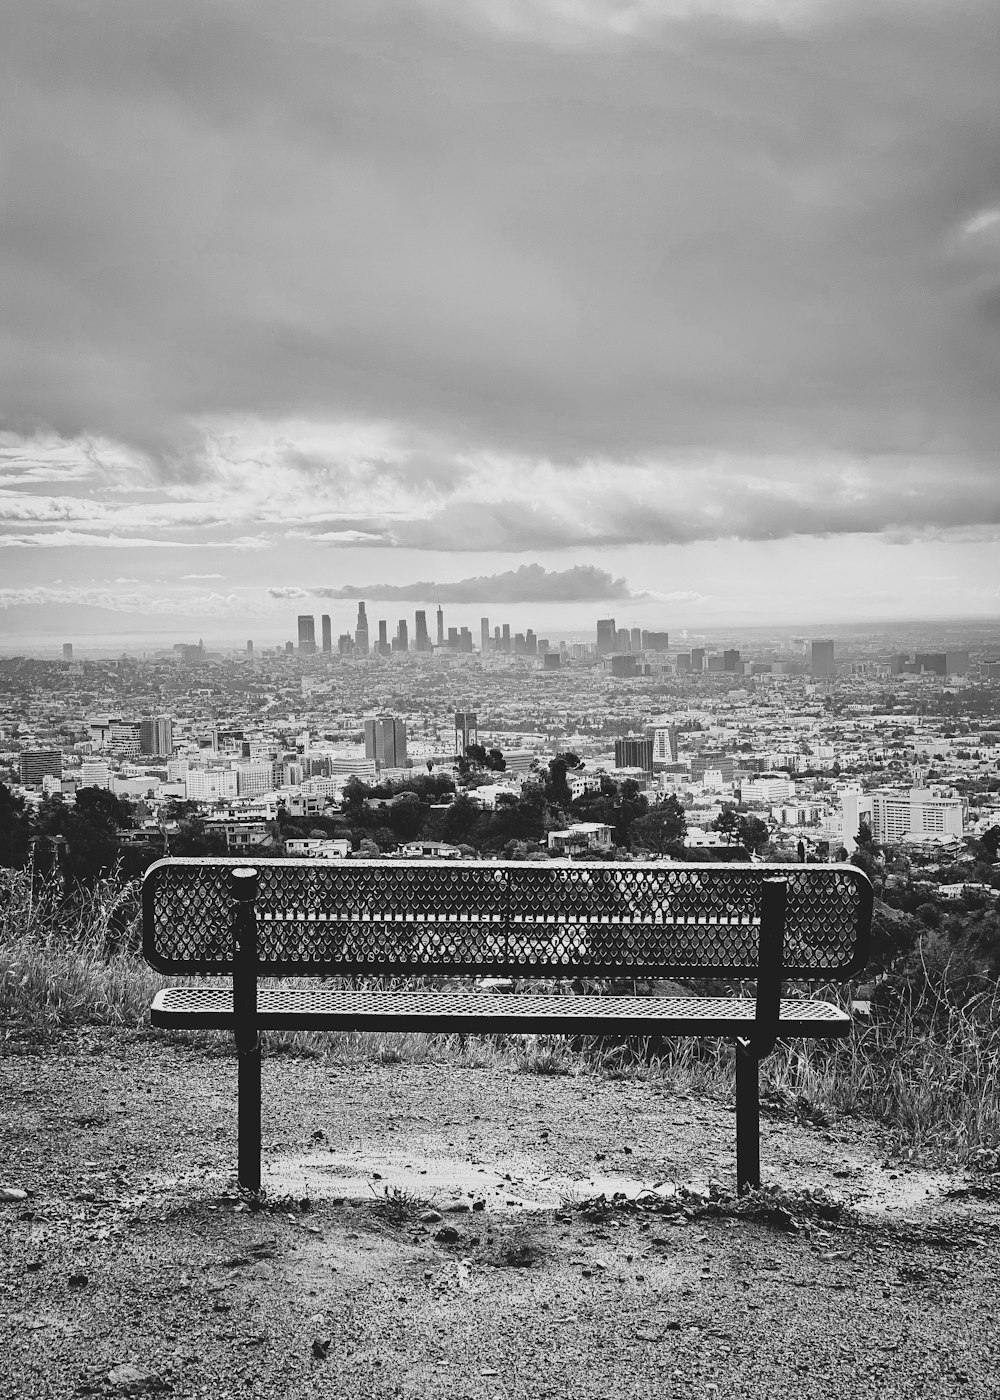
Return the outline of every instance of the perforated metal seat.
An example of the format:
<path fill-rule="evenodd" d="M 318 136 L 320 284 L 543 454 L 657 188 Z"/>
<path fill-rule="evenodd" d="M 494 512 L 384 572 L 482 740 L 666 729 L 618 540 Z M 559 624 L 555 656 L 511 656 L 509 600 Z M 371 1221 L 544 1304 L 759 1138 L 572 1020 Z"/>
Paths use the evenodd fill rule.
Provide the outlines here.
<path fill-rule="evenodd" d="M 749 1036 L 755 1027 L 755 1000 L 739 998 L 681 997 L 554 996 L 519 993 L 504 995 L 470 992 L 386 991 L 346 989 L 258 988 L 257 1023 L 261 1029 L 397 1029 L 473 1033 L 516 1033 Z M 151 1011 L 152 1024 L 166 1028 L 234 1029 L 233 993 L 226 987 L 177 987 L 157 993 Z M 834 1037 L 848 1034 L 851 1018 L 837 1006 L 821 1001 L 782 999 L 779 1022 L 781 1035 Z"/>

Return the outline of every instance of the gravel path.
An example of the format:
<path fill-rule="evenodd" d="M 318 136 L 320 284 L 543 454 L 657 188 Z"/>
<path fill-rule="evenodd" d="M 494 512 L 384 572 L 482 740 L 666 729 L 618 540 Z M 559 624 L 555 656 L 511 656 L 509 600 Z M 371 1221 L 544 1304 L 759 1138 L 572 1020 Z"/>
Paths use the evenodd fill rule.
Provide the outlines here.
<path fill-rule="evenodd" d="M 868 1124 L 816 1129 L 784 1115 L 765 1115 L 763 1169 L 770 1183 L 837 1193 L 863 1214 L 790 1233 L 743 1219 L 674 1220 L 624 1211 L 590 1219 L 574 1202 L 635 1184 L 732 1182 L 734 1149 L 732 1105 L 671 1096 L 655 1084 L 577 1077 L 552 1078 L 432 1065 L 350 1066 L 281 1057 L 265 1062 L 265 1178 L 272 1204 L 252 1214 L 233 1194 L 235 1075 L 232 1058 L 161 1039 L 103 1036 L 36 1051 L 8 1052 L 0 1065 L 0 1184 L 29 1194 L 0 1203 L 0 1397 L 105 1395 L 387 1397 L 678 1397 L 997 1396 L 1000 1354 L 997 1326 L 1000 1196 L 886 1160 L 886 1141 Z"/>

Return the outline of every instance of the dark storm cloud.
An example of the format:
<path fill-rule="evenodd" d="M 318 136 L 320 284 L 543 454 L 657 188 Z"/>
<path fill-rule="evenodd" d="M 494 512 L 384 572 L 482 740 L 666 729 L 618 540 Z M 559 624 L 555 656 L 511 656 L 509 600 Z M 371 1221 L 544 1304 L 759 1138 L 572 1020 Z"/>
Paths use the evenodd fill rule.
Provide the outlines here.
<path fill-rule="evenodd" d="M 99 0 L 90 5 L 9 0 L 0 19 L 0 312 L 1 415 L 10 428 L 100 433 L 152 449 L 178 478 L 201 471 L 199 420 L 219 416 L 383 419 L 458 446 L 577 460 L 702 445 L 787 453 L 824 446 L 856 453 L 964 452 L 987 498 L 1000 419 L 996 249 L 960 226 L 1000 201 L 1000 105 L 995 98 L 1000 9 L 994 2 L 901 6 L 886 0 L 810 6 L 795 25 L 727 16 L 721 2 L 707 18 L 649 20 L 630 35 L 611 34 L 594 4 L 576 32 L 544 5 L 523 7 L 512 30 L 488 22 L 489 6 L 352 3 Z"/>
<path fill-rule="evenodd" d="M 485 603 L 564 602 L 642 599 L 646 594 L 632 592 L 624 578 L 615 578 L 607 571 L 591 566 L 577 566 L 561 571 L 549 571 L 536 563 L 505 572 L 442 583 L 422 581 L 404 585 L 374 584 L 311 588 L 312 596 L 331 599 L 371 599 L 409 601 L 439 601 L 443 603 Z M 268 590 L 270 596 L 281 599 L 306 597 L 306 590 L 287 586 Z"/>

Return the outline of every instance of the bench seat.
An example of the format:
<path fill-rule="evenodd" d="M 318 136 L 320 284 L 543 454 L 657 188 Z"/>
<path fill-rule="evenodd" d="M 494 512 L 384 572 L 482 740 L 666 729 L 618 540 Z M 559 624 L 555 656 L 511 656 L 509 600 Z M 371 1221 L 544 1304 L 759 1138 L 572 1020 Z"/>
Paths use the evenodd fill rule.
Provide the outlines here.
<path fill-rule="evenodd" d="M 499 994 L 460 990 L 448 991 L 259 987 L 257 993 L 257 1024 L 261 1030 L 281 1029 L 428 1030 L 459 1033 L 622 1034 L 751 1036 L 755 1028 L 755 999 L 708 997 L 553 996 L 525 993 Z M 229 987 L 187 986 L 166 988 L 155 995 L 151 1010 L 151 1024 L 164 1028 L 234 1029 L 233 993 Z M 841 1008 L 821 1000 L 781 999 L 777 1034 L 792 1037 L 844 1037 L 850 1032 L 851 1018 Z"/>

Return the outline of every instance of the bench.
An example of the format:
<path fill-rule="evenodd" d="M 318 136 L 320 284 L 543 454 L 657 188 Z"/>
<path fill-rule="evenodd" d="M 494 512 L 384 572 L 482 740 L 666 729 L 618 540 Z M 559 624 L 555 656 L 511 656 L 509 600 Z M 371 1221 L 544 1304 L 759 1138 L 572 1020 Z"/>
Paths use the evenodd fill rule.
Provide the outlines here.
<path fill-rule="evenodd" d="M 782 997 L 782 981 L 830 983 L 857 976 L 868 958 L 873 890 L 863 873 L 851 865 L 808 865 L 445 861 L 403 860 L 332 862 L 262 859 L 250 867 L 223 858 L 159 860 L 148 869 L 143 884 L 143 953 L 150 966 L 170 976 L 229 976 L 233 985 L 170 986 L 155 994 L 150 1022 L 162 1028 L 228 1029 L 235 1034 L 238 1068 L 238 1180 L 247 1191 L 260 1192 L 261 1032 L 272 1029 L 402 1029 L 446 1033 L 729 1037 L 736 1042 L 737 1187 L 741 1191 L 760 1185 L 758 1065 L 781 1037 L 837 1038 L 850 1033 L 850 1015 L 837 1005 L 804 996 Z M 754 979 L 755 995 L 641 995 L 636 984 L 681 979 Z M 632 983 L 632 994 L 577 994 L 589 983 Z M 257 985 L 260 979 L 316 978 L 309 986 Z M 509 979 L 512 991 L 496 990 L 499 979 Z"/>

